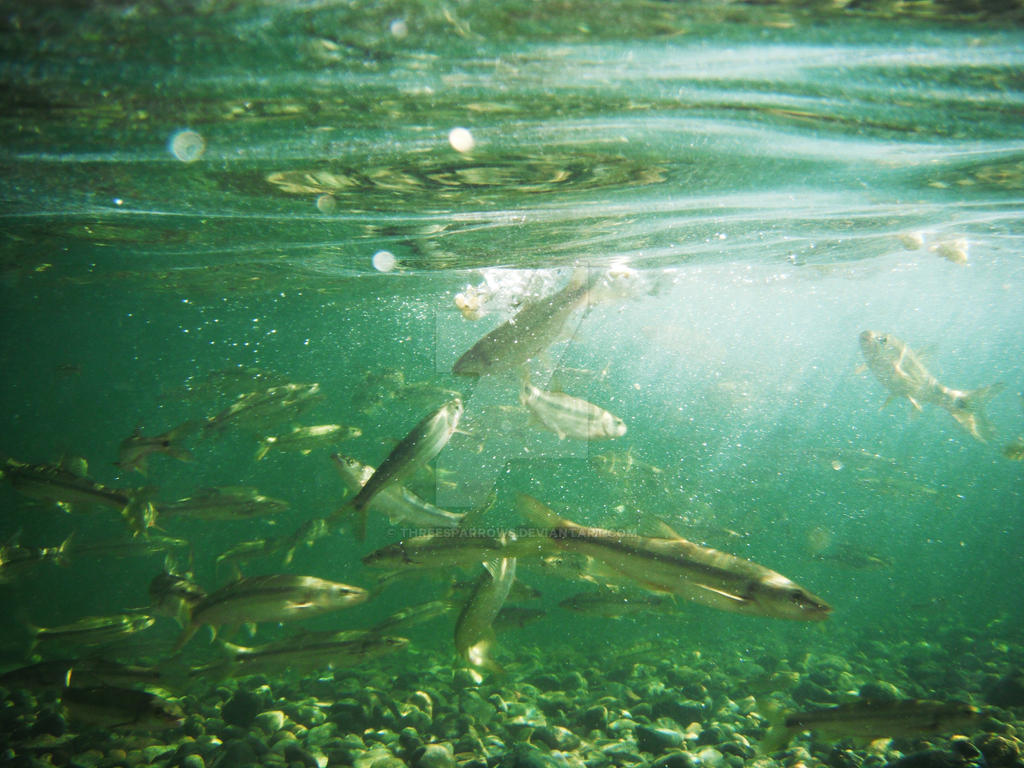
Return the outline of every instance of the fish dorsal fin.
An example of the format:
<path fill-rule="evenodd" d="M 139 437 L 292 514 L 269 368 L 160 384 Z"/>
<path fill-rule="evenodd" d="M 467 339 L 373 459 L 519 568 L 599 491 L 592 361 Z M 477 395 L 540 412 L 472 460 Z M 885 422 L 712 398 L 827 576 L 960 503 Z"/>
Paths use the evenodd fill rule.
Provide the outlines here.
<path fill-rule="evenodd" d="M 497 580 L 500 573 L 502 562 L 500 558 L 482 562 L 484 568 L 493 580 Z"/>
<path fill-rule="evenodd" d="M 679 539 L 683 538 L 663 519 L 655 515 L 648 513 L 643 513 L 638 522 L 638 529 L 641 534 L 652 538 L 667 539 Z"/>

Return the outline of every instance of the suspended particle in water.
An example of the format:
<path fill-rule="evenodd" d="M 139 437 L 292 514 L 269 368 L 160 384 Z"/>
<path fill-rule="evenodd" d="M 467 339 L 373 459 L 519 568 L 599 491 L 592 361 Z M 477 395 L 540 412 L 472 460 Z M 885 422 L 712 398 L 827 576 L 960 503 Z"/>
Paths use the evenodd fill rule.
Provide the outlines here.
<path fill-rule="evenodd" d="M 408 26 L 404 19 L 395 19 L 390 23 L 389 28 L 390 34 L 397 40 L 403 40 L 408 34 Z"/>
<path fill-rule="evenodd" d="M 337 207 L 337 202 L 335 196 L 328 194 L 323 194 L 316 198 L 316 206 L 321 213 L 328 214 L 333 213 Z"/>
<path fill-rule="evenodd" d="M 397 259 L 390 251 L 382 250 L 374 254 L 372 261 L 373 266 L 377 271 L 386 273 L 392 271 L 397 265 Z"/>
<path fill-rule="evenodd" d="M 450 132 L 448 138 L 450 144 L 455 151 L 462 153 L 467 153 L 473 150 L 475 146 L 475 139 L 469 130 L 463 127 L 455 127 Z"/>
<path fill-rule="evenodd" d="M 177 132 L 172 135 L 169 142 L 169 148 L 172 154 L 180 161 L 190 163 L 197 161 L 205 151 L 205 141 L 201 135 L 195 131 L 186 129 Z"/>
<path fill-rule="evenodd" d="M 831 462 L 831 466 L 834 471 L 840 471 L 844 469 L 844 463 L 837 459 L 835 459 Z"/>

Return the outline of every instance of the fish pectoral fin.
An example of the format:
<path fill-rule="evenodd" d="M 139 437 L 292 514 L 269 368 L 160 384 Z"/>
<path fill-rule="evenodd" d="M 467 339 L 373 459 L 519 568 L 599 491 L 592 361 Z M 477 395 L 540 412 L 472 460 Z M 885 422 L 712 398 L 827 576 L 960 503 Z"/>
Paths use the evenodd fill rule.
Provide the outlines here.
<path fill-rule="evenodd" d="M 695 586 L 735 601 L 739 604 L 744 604 L 749 602 L 749 598 L 704 584 L 696 583 Z"/>

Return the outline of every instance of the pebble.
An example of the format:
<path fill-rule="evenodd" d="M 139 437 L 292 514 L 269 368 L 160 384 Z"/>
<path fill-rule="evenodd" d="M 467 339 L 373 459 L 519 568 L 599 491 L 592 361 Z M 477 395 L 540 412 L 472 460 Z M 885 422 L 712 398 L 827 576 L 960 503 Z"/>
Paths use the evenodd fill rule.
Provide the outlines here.
<path fill-rule="evenodd" d="M 433 744 L 427 744 L 414 758 L 412 762 L 412 768 L 455 768 L 455 763 L 454 754 L 451 747 L 446 744 L 437 743 Z"/>
<path fill-rule="evenodd" d="M 681 747 L 685 741 L 682 733 L 665 728 L 653 727 L 645 725 L 638 725 L 635 731 L 635 735 L 638 748 L 643 752 L 648 752 L 654 755 L 659 755 L 671 748 Z"/>
<path fill-rule="evenodd" d="M 253 720 L 253 725 L 259 728 L 266 734 L 271 735 L 283 729 L 286 720 L 286 716 L 284 712 L 280 710 L 272 710 L 259 713 Z"/>
<path fill-rule="evenodd" d="M 699 768 L 700 764 L 697 758 L 691 752 L 675 751 L 671 751 L 660 757 L 651 763 L 651 768 Z"/>
<path fill-rule="evenodd" d="M 181 768 L 205 768 L 205 760 L 200 754 L 189 754 L 184 757 L 179 764 Z"/>
<path fill-rule="evenodd" d="M 1005 708 L 1024 707 L 1024 673 L 1020 669 L 1015 671 L 1000 678 L 986 691 L 985 698 L 988 703 Z"/>

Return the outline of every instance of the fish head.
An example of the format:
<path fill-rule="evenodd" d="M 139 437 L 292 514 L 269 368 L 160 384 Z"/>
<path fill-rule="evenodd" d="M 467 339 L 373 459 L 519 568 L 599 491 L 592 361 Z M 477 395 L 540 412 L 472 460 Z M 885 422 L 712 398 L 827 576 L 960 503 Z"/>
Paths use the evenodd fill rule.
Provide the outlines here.
<path fill-rule="evenodd" d="M 869 362 L 877 361 L 882 362 L 896 362 L 900 356 L 900 341 L 889 334 L 866 330 L 860 334 L 859 340 L 861 349 L 864 356 Z"/>
<path fill-rule="evenodd" d="M 459 398 L 455 398 L 444 405 L 445 414 L 451 429 L 454 429 L 463 414 L 464 408 L 463 401 Z"/>
<path fill-rule="evenodd" d="M 338 583 L 334 583 L 329 588 L 329 602 L 335 605 L 344 606 L 355 605 L 366 601 L 369 595 L 367 590 L 357 587 Z"/>
<path fill-rule="evenodd" d="M 604 435 L 609 438 L 613 438 L 620 437 L 626 434 L 627 428 L 624 421 L 610 413 L 605 412 L 602 426 Z"/>
<path fill-rule="evenodd" d="M 831 606 L 823 600 L 780 574 L 772 574 L 753 584 L 749 594 L 745 596 L 755 604 L 762 615 L 802 621 L 821 621 L 827 619 L 832 610 Z"/>

